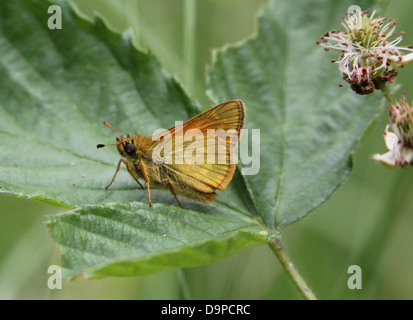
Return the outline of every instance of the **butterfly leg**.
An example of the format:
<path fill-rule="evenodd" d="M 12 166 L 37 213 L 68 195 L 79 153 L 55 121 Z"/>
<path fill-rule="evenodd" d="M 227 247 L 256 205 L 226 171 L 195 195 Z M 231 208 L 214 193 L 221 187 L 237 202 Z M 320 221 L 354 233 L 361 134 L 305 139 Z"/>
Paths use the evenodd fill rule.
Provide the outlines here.
<path fill-rule="evenodd" d="M 169 184 L 170 190 L 173 195 L 180 206 L 181 208 L 185 209 L 184 207 L 179 200 L 173 188 L 172 184 Z"/>
<path fill-rule="evenodd" d="M 120 168 L 121 163 L 123 162 L 126 166 L 128 170 L 135 179 L 139 185 L 140 185 L 142 189 L 144 189 L 140 182 L 135 177 L 132 173 L 133 169 L 137 172 L 137 170 L 135 166 L 131 163 L 123 159 L 120 159 L 117 166 L 115 173 L 111 181 L 106 187 L 107 190 L 112 184 L 113 183 Z"/>
<path fill-rule="evenodd" d="M 148 176 L 146 168 L 142 160 L 139 160 L 139 165 L 141 169 L 143 176 L 147 184 L 148 197 L 149 201 L 149 205 L 150 207 L 152 206 L 150 193 L 150 189 L 149 176 Z"/>
<path fill-rule="evenodd" d="M 170 180 L 168 179 L 163 179 L 162 182 L 164 182 L 168 183 L 169 188 L 174 197 L 180 206 L 181 208 L 185 209 L 184 207 L 179 200 L 176 194 L 172 184 Z"/>
<path fill-rule="evenodd" d="M 125 164 L 127 168 L 128 171 L 137 183 L 138 183 L 142 190 L 144 190 L 144 188 L 140 182 L 139 183 L 138 176 L 138 170 L 135 165 L 131 162 L 129 162 L 123 159 L 121 159 Z"/>
<path fill-rule="evenodd" d="M 117 165 L 117 167 L 114 175 L 112 179 L 108 185 L 106 187 L 107 190 L 112 184 L 115 179 L 118 172 L 123 159 L 120 159 Z"/>

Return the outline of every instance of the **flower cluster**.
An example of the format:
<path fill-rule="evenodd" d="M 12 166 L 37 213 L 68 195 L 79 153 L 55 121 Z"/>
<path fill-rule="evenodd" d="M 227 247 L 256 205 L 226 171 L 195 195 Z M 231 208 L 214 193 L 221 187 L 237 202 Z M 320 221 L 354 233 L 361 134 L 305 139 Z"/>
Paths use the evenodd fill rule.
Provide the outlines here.
<path fill-rule="evenodd" d="M 411 46 L 407 47 L 398 46 L 403 39 L 404 33 L 403 32 L 395 38 L 394 33 L 397 24 L 395 20 L 389 19 L 382 17 L 375 17 L 376 12 L 362 11 L 359 7 L 340 21 L 345 31 L 332 30 L 325 33 L 317 43 L 322 45 L 327 51 L 331 49 L 341 51 L 340 60 L 332 60 L 333 63 L 337 63 L 340 71 L 344 80 L 351 84 L 352 89 L 359 94 L 367 94 L 372 93 L 377 86 L 378 81 L 392 83 L 397 74 L 395 67 L 400 67 L 413 60 L 413 50 Z"/>
<path fill-rule="evenodd" d="M 389 151 L 383 154 L 375 154 L 370 158 L 390 166 L 400 166 L 413 165 L 413 106 L 408 104 L 406 97 L 406 92 L 404 92 L 400 101 L 396 101 L 390 94 L 385 83 L 392 83 L 397 75 L 396 67 L 401 67 L 413 60 L 413 46 L 404 47 L 399 45 L 405 35 L 403 31 L 397 38 L 394 34 L 396 27 L 397 21 L 383 17 L 376 17 L 376 12 L 362 11 L 360 7 L 354 6 L 352 12 L 347 14 L 340 22 L 344 28 L 344 31 L 332 30 L 325 33 L 317 43 L 323 46 L 326 51 L 332 49 L 341 51 L 339 60 L 332 60 L 333 63 L 337 63 L 343 79 L 350 83 L 352 89 L 359 94 L 370 94 L 376 89 L 380 89 L 389 102 L 389 123 L 383 132 L 386 145 Z"/>

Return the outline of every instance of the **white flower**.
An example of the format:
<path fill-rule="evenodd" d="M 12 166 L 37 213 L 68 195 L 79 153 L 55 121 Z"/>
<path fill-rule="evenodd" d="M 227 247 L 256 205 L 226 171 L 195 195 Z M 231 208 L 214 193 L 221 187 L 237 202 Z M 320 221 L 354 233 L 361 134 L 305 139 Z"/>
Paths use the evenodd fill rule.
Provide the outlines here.
<path fill-rule="evenodd" d="M 394 133 L 388 131 L 390 125 L 387 125 L 385 131 L 383 132 L 385 143 L 389 151 L 383 154 L 375 154 L 371 156 L 371 159 L 381 162 L 389 166 L 398 166 L 396 165 L 404 166 L 412 163 L 413 157 L 413 149 L 403 147 L 402 143 L 398 136 Z"/>
<path fill-rule="evenodd" d="M 376 154 L 371 157 L 372 159 L 383 163 L 390 166 L 398 166 L 413 165 L 413 108 L 407 103 L 406 96 L 406 92 L 403 92 L 402 99 L 394 104 L 389 105 L 390 125 L 387 125 L 385 130 L 383 133 L 386 145 L 389 151 L 384 154 Z M 393 132 L 389 132 L 389 128 L 390 126 Z"/>

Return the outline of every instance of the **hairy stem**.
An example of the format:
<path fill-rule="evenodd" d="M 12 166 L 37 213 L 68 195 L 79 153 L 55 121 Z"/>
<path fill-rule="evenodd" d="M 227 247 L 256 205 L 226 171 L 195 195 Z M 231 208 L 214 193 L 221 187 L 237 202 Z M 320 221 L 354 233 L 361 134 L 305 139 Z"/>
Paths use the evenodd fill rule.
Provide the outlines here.
<path fill-rule="evenodd" d="M 270 242 L 269 245 L 271 249 L 280 262 L 290 278 L 293 282 L 304 298 L 308 300 L 317 300 L 317 299 L 313 292 L 309 288 L 305 281 L 299 273 L 284 250 L 279 239 L 277 238 Z"/>
<path fill-rule="evenodd" d="M 383 94 L 386 99 L 390 104 L 394 104 L 395 100 L 388 89 L 383 81 L 379 81 L 377 84 L 379 89 L 381 90 Z"/>

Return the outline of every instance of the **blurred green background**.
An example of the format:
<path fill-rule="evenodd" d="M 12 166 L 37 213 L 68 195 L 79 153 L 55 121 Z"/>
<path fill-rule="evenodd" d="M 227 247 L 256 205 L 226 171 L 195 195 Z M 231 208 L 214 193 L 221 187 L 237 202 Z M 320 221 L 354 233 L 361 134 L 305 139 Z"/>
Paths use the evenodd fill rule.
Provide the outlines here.
<path fill-rule="evenodd" d="M 413 176 L 411 168 L 389 169 L 368 159 L 370 154 L 386 152 L 382 133 L 389 118 L 385 109 L 374 127 L 359 144 L 354 155 L 354 170 L 350 177 L 328 201 L 304 219 L 283 229 L 283 244 L 297 267 L 319 299 L 413 299 L 413 252 L 411 245 L 413 238 L 413 199 L 411 195 Z M 0 299 L 257 299 L 297 299 L 301 297 L 268 247 L 264 245 L 247 249 L 216 263 L 204 266 L 178 270 L 174 269 L 143 277 L 120 279 L 86 280 L 82 278 L 63 282 L 63 290 L 49 290 L 47 286 L 47 267 L 52 264 L 59 264 L 58 253 L 44 225 L 44 216 L 62 211 L 58 208 L 32 200 L 0 194 Z M 242 40 L 254 32 L 255 14 L 266 4 L 265 0 L 72 0 L 85 15 L 91 17 L 98 11 L 114 29 L 121 31 L 129 27 L 135 31 L 135 45 L 145 50 L 152 50 L 168 71 L 180 79 L 190 95 L 207 107 L 211 103 L 205 93 L 205 67 L 211 60 L 211 49 Z M 413 21 L 411 17 L 413 2 L 406 0 L 391 0 L 383 14 L 399 21 L 397 32 L 406 31 L 405 45 L 413 44 Z M 348 267 L 355 264 L 362 268 L 362 290 L 351 290 L 347 288 Z M 409 101 L 413 98 L 412 65 L 400 70 L 399 81 L 407 91 Z M 326 53 L 326 64 L 330 59 Z M 347 86 L 342 90 L 351 90 Z"/>

